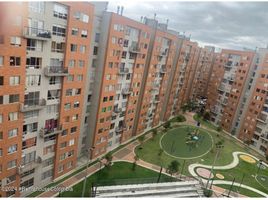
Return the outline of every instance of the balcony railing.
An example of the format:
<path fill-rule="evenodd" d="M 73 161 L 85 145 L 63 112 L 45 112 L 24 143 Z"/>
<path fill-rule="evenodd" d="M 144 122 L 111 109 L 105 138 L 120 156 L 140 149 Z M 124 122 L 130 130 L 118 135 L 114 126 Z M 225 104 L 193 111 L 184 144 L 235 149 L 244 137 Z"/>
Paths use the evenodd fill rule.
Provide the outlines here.
<path fill-rule="evenodd" d="M 136 45 L 138 44 L 134 45 L 133 44 L 129 46 L 129 51 L 133 53 L 139 53 L 140 51 L 140 49 L 138 45 Z"/>
<path fill-rule="evenodd" d="M 45 67 L 44 71 L 45 75 L 50 77 L 51 76 L 67 76 L 68 74 L 68 68 L 65 68 L 61 66 L 47 66 L 49 67 Z"/>
<path fill-rule="evenodd" d="M 32 161 L 32 162 L 25 164 L 23 164 L 17 167 L 17 174 L 21 174 L 34 168 L 38 167 L 42 162 L 42 159 L 39 155 L 39 157 Z"/>
<path fill-rule="evenodd" d="M 46 105 L 46 100 L 44 99 L 38 99 L 30 101 L 30 103 L 28 104 L 21 104 L 20 107 L 20 111 L 22 112 L 26 112 L 35 110 L 39 110 L 45 107 Z"/>
<path fill-rule="evenodd" d="M 48 40 L 51 39 L 51 32 L 48 30 L 41 29 L 32 27 L 24 27 L 24 31 L 23 33 L 24 37 L 28 38 L 33 39 Z"/>
<path fill-rule="evenodd" d="M 121 91 L 123 95 L 127 95 L 132 94 L 130 93 L 134 90 L 131 88 L 123 88 L 122 91 Z"/>
<path fill-rule="evenodd" d="M 62 128 L 63 127 L 58 127 L 60 128 L 53 128 L 49 129 L 45 128 L 41 128 L 39 132 L 40 137 L 44 138 L 45 137 L 59 134 L 63 131 Z"/>
<path fill-rule="evenodd" d="M 127 68 L 120 67 L 119 70 L 119 72 L 117 73 L 121 74 L 125 74 L 129 73 L 129 69 Z"/>

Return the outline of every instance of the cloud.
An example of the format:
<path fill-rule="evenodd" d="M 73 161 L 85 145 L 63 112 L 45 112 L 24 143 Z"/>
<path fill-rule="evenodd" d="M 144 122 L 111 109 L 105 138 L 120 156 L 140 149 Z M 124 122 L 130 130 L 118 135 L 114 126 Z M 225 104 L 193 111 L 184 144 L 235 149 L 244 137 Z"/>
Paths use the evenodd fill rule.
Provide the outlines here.
<path fill-rule="evenodd" d="M 124 6 L 124 11 L 123 15 L 139 21 L 141 16 L 153 18 L 155 13 L 157 14 L 156 18 L 162 23 L 165 23 L 168 18 L 169 20 L 169 28 L 180 32 L 184 32 L 188 35 L 191 35 L 193 40 L 200 42 L 200 44 L 208 44 L 223 48 L 228 48 L 241 49 L 244 47 L 255 49 L 255 47 L 265 47 L 268 43 L 268 2 L 182 2 L 136 1 L 117 0 L 109 2 L 108 11 L 116 12 L 117 5 Z"/>

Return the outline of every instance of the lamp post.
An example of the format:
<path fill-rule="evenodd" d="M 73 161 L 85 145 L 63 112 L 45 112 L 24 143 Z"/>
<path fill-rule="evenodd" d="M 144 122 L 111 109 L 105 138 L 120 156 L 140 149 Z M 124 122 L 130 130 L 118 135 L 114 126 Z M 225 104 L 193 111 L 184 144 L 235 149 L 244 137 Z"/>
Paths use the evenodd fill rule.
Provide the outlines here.
<path fill-rule="evenodd" d="M 245 175 L 245 173 L 243 173 L 242 179 L 240 183 L 239 187 L 237 191 L 239 192 L 244 179 Z"/>
<path fill-rule="evenodd" d="M 235 177 L 232 176 L 233 178 L 231 186 L 230 186 L 229 192 L 228 192 L 228 197 L 230 197 L 230 195 L 233 185 L 235 181 Z M 231 175 L 230 175 L 231 176 Z"/>
<path fill-rule="evenodd" d="M 260 160 L 259 159 L 259 163 L 257 172 L 256 177 L 257 177 L 259 172 L 262 165 L 262 162 L 264 161 Z"/>
<path fill-rule="evenodd" d="M 221 149 L 225 146 L 218 144 L 216 144 L 216 146 L 217 152 L 216 152 L 214 160 L 211 168 L 208 180 L 205 188 L 207 189 L 209 184 L 209 182 L 211 178 L 211 176 L 213 172 L 216 161 L 218 157 L 218 155 L 220 151 L 220 149 Z"/>
<path fill-rule="evenodd" d="M 90 160 L 90 155 L 92 151 L 93 151 L 95 147 L 92 147 L 86 150 L 87 156 L 87 164 L 85 172 L 84 180 L 83 184 L 82 197 L 84 197 L 85 193 L 86 184 L 87 176 L 88 167 Z"/>

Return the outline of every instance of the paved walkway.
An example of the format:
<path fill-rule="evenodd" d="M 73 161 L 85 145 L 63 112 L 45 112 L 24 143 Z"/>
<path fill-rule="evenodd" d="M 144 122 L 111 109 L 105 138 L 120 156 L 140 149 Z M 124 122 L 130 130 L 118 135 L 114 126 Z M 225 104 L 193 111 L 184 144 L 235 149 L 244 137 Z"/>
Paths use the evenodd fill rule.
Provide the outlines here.
<path fill-rule="evenodd" d="M 103 164 L 101 168 L 100 162 L 88 167 L 87 173 L 86 174 L 86 170 L 84 170 L 73 176 L 67 179 L 61 183 L 55 186 L 56 187 L 64 187 L 69 188 L 76 184 L 80 182 L 84 179 L 85 175 L 89 176 L 95 173 L 103 167 Z M 120 150 L 114 153 L 113 156 L 113 162 L 117 162 L 122 161 L 133 163 L 134 162 L 135 152 L 134 153 L 135 147 L 139 145 L 139 141 L 133 141 Z M 141 166 L 158 172 L 160 171 L 160 167 L 142 160 L 137 160 L 137 164 Z M 185 112 L 186 122 L 179 124 L 192 125 L 196 125 L 196 121 L 193 118 L 194 113 L 188 113 L 190 112 L 186 113 Z M 57 196 L 58 192 L 51 191 L 47 191 L 39 195 L 38 197 L 50 197 Z M 218 191 L 220 194 L 224 192 L 225 189 L 215 186 L 213 186 L 213 190 L 214 188 L 217 194 Z M 177 174 L 173 175 L 178 178 L 181 177 L 179 178 L 191 179 L 191 177 L 187 177 L 183 175 Z M 151 135 L 152 134 L 147 134 L 145 137 L 145 141 L 149 139 L 150 139 Z M 166 169 L 163 169 L 162 173 L 169 175 L 166 173 Z M 235 194 L 231 196 L 238 196 L 239 194 Z M 201 127 L 205 129 L 207 128 L 205 127 Z M 216 198 L 217 195 L 214 194 Z M 244 195 L 239 195 L 242 196 Z"/>

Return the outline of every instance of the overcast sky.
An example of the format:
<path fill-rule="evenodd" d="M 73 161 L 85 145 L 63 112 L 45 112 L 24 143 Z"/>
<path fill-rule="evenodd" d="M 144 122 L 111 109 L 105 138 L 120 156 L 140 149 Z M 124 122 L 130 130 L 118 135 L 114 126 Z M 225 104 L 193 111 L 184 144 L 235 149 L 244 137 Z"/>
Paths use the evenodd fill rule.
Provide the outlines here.
<path fill-rule="evenodd" d="M 226 48 L 241 49 L 244 47 L 255 49 L 255 47 L 266 47 L 268 43 L 268 2 L 204 2 L 164 2 L 124 0 L 114 0 L 109 2 L 108 10 L 111 11 L 116 12 L 118 5 L 124 6 L 124 10 L 123 15 L 139 21 L 141 16 L 153 18 L 155 13 L 157 14 L 156 19 L 160 22 L 165 22 L 169 18 L 169 28 L 181 32 L 185 32 L 188 37 L 191 33 L 191 40 L 200 42 L 200 45 L 213 45 L 219 48 Z"/>

